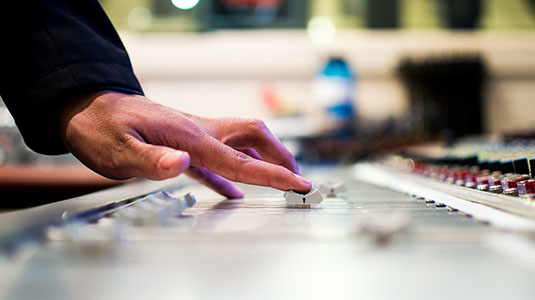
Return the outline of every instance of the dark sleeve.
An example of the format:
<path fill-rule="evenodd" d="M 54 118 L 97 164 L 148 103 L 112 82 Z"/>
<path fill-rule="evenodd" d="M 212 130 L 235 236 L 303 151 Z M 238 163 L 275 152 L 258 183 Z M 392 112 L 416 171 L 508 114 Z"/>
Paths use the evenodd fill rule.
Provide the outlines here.
<path fill-rule="evenodd" d="M 84 94 L 104 89 L 112 89 L 129 93 L 143 94 L 142 90 L 133 70 L 127 53 L 117 33 L 97 0 L 1 0 L 0 5 L 0 95 L 11 113 L 27 145 L 35 151 L 45 154 L 58 154 L 67 152 L 58 131 L 58 111 L 61 104 Z"/>

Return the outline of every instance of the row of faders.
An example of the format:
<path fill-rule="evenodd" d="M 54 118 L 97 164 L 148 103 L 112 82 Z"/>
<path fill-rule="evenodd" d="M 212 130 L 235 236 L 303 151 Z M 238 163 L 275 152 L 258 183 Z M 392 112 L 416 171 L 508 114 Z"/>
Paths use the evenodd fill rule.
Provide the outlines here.
<path fill-rule="evenodd" d="M 163 227 L 174 228 L 183 228 L 189 226 L 188 221 L 180 218 L 185 210 L 195 205 L 197 200 L 191 193 L 176 197 L 173 192 L 159 191 L 148 195 L 122 201 L 109 208 L 90 210 L 77 215 L 71 216 L 64 214 L 62 222 L 48 227 L 45 235 L 49 241 L 63 241 L 72 242 L 79 250 L 96 250 L 95 246 L 115 247 L 117 243 L 139 238 L 140 232 L 133 229 L 159 229 Z"/>
<path fill-rule="evenodd" d="M 489 160 L 478 159 L 478 156 L 433 158 L 419 156 L 413 157 L 414 163 L 413 172 L 469 188 L 495 193 L 502 193 L 511 196 L 520 196 L 524 197 L 535 198 L 535 158 L 528 159 L 524 157 L 515 159 L 501 161 L 497 160 L 487 161 Z"/>
<path fill-rule="evenodd" d="M 514 160 L 498 161 L 479 161 L 475 156 L 468 158 L 423 159 L 421 158 L 415 159 L 413 172 L 466 187 L 494 193 L 502 193 L 511 196 L 521 196 L 535 198 L 535 172 L 529 170 L 535 170 L 535 159 L 519 158 Z"/>

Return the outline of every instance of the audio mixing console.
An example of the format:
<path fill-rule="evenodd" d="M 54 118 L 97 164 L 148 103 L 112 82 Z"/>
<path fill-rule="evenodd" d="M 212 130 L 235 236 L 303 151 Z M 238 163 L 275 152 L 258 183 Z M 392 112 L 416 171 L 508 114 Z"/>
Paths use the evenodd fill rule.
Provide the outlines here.
<path fill-rule="evenodd" d="M 508 143 L 502 141 L 474 140 L 467 139 L 450 147 L 434 146 L 422 146 L 409 148 L 396 155 L 388 155 L 379 164 L 387 169 L 386 173 L 398 173 L 398 178 L 410 179 L 420 186 L 433 186 L 435 190 L 444 190 L 471 201 L 495 207 L 499 209 L 530 218 L 535 220 L 535 144 L 530 140 L 522 142 Z M 363 176 L 364 181 L 371 176 Z"/>
<path fill-rule="evenodd" d="M 469 183 L 485 184 L 484 176 L 498 176 L 493 169 L 474 168 L 461 162 L 432 161 L 422 156 L 391 156 L 379 161 L 348 166 L 302 166 L 303 173 L 318 186 L 319 204 L 305 206 L 289 204 L 283 192 L 269 188 L 240 185 L 247 192 L 244 199 L 225 199 L 204 187 L 182 177 L 162 182 L 139 181 L 85 196 L 30 209 L 0 215 L 0 244 L 3 253 L 0 262 L 0 299 L 320 299 L 532 299 L 535 294 L 535 218 L 531 196 L 511 196 L 474 188 Z M 510 175 L 499 175 L 502 182 L 521 184 L 516 178 L 529 173 L 512 171 Z"/>

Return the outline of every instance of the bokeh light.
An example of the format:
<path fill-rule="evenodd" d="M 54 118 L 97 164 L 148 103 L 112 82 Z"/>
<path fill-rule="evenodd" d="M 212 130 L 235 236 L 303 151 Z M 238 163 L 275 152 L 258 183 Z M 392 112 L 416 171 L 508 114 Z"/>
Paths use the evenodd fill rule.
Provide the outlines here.
<path fill-rule="evenodd" d="M 199 2 L 199 0 L 171 0 L 172 4 L 179 9 L 186 10 L 194 8 Z"/>
<path fill-rule="evenodd" d="M 332 42 L 336 34 L 336 29 L 334 23 L 329 18 L 325 17 L 314 17 L 308 22 L 307 31 L 308 35 L 312 41 L 322 44 Z"/>
<path fill-rule="evenodd" d="M 144 7 L 137 7 L 132 9 L 128 15 L 128 24 L 130 29 L 136 31 L 142 31 L 148 29 L 152 23 L 152 13 L 148 8 Z"/>

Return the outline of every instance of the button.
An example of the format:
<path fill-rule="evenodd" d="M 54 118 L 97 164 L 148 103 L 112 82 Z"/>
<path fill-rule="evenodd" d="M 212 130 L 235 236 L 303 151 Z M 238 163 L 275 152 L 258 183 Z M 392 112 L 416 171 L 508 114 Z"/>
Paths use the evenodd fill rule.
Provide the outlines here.
<path fill-rule="evenodd" d="M 480 184 L 478 185 L 477 186 L 477 190 L 482 191 L 489 191 L 489 186 L 486 184 Z"/>
<path fill-rule="evenodd" d="M 285 198 L 288 204 L 297 205 L 305 205 L 318 204 L 322 202 L 323 198 L 320 193 L 317 189 L 313 188 L 309 193 L 305 194 L 301 194 L 294 191 L 290 191 L 285 193 Z"/>
<path fill-rule="evenodd" d="M 143 225 L 142 219 L 138 210 L 134 209 L 131 205 L 126 207 L 121 208 L 113 214 L 113 218 L 117 220 L 119 224 L 130 225 Z"/>
<path fill-rule="evenodd" d="M 166 206 L 169 211 L 171 211 L 172 215 L 177 216 L 181 215 L 181 214 L 185 209 L 186 208 L 183 203 L 180 199 L 173 197 L 167 193 L 163 191 L 158 193 L 152 197 L 150 197 L 150 201 L 162 203 L 162 205 Z"/>
<path fill-rule="evenodd" d="M 502 181 L 502 186 L 504 190 L 510 188 L 517 188 L 518 181 L 519 182 L 521 182 L 526 180 L 530 178 L 529 177 L 528 175 L 512 175 L 505 177 Z"/>
<path fill-rule="evenodd" d="M 319 188 L 320 192 L 328 197 L 335 197 L 340 194 L 346 192 L 346 187 L 344 183 L 342 182 L 331 182 L 327 181 L 329 182 L 322 183 Z"/>
<path fill-rule="evenodd" d="M 450 206 L 447 206 L 448 211 L 453 212 L 458 212 L 458 209 Z"/>
<path fill-rule="evenodd" d="M 391 214 L 391 215 L 363 218 L 358 221 L 356 230 L 356 234 L 370 237 L 377 246 L 383 246 L 387 244 L 397 235 L 404 233 L 409 229 L 410 221 L 409 215 L 405 214 Z"/>
<path fill-rule="evenodd" d="M 120 208 L 112 215 L 122 224 L 129 224 L 141 226 L 168 226 L 173 224 L 172 217 L 175 216 L 179 216 L 185 209 L 194 205 L 196 201 L 193 195 L 189 193 L 182 197 L 178 198 L 174 197 L 168 193 L 164 191 L 150 195 L 125 207 Z"/>
<path fill-rule="evenodd" d="M 530 180 L 523 181 L 518 183 L 517 185 L 518 193 L 521 195 L 528 195 L 535 194 L 535 179 L 528 179 Z"/>
<path fill-rule="evenodd" d="M 474 182 L 466 182 L 464 186 L 468 188 L 475 189 L 476 187 L 476 183 Z"/>
<path fill-rule="evenodd" d="M 184 203 L 186 207 L 191 207 L 195 205 L 196 203 L 196 199 L 192 193 L 187 193 L 184 197 Z"/>
<path fill-rule="evenodd" d="M 168 202 L 168 206 L 172 209 L 175 215 L 179 215 L 187 208 L 194 206 L 196 203 L 196 199 L 192 193 L 186 193 L 183 197 L 177 198 L 166 192 L 162 191 L 157 194 L 156 197 L 163 200 Z"/>
<path fill-rule="evenodd" d="M 135 214 L 133 221 L 134 225 L 153 226 L 166 225 L 169 220 L 169 213 L 162 207 L 156 205 L 145 200 L 141 200 L 126 208 L 128 210 L 134 210 Z"/>
<path fill-rule="evenodd" d="M 499 175 L 495 175 L 497 176 L 491 176 L 488 180 L 488 185 L 490 186 L 497 185 L 501 185 L 502 183 Z"/>
<path fill-rule="evenodd" d="M 493 193 L 498 193 L 498 194 L 503 192 L 503 189 L 501 185 L 492 185 L 491 187 L 490 185 L 489 191 Z"/>
<path fill-rule="evenodd" d="M 184 207 L 182 203 L 180 202 L 175 198 L 171 197 L 167 197 L 167 196 L 163 194 L 165 192 L 160 192 L 159 194 L 153 195 L 147 197 L 147 201 L 151 202 L 159 206 L 168 211 L 168 213 L 172 216 L 176 216 L 180 215 L 185 208 Z"/>
<path fill-rule="evenodd" d="M 517 188 L 507 188 L 509 189 L 505 189 L 503 193 L 506 195 L 511 196 L 518 196 L 518 192 Z"/>
<path fill-rule="evenodd" d="M 485 175 L 481 176 L 477 176 L 476 178 L 476 181 L 478 185 L 488 185 L 489 183 L 489 179 L 492 177 L 489 175 Z"/>

